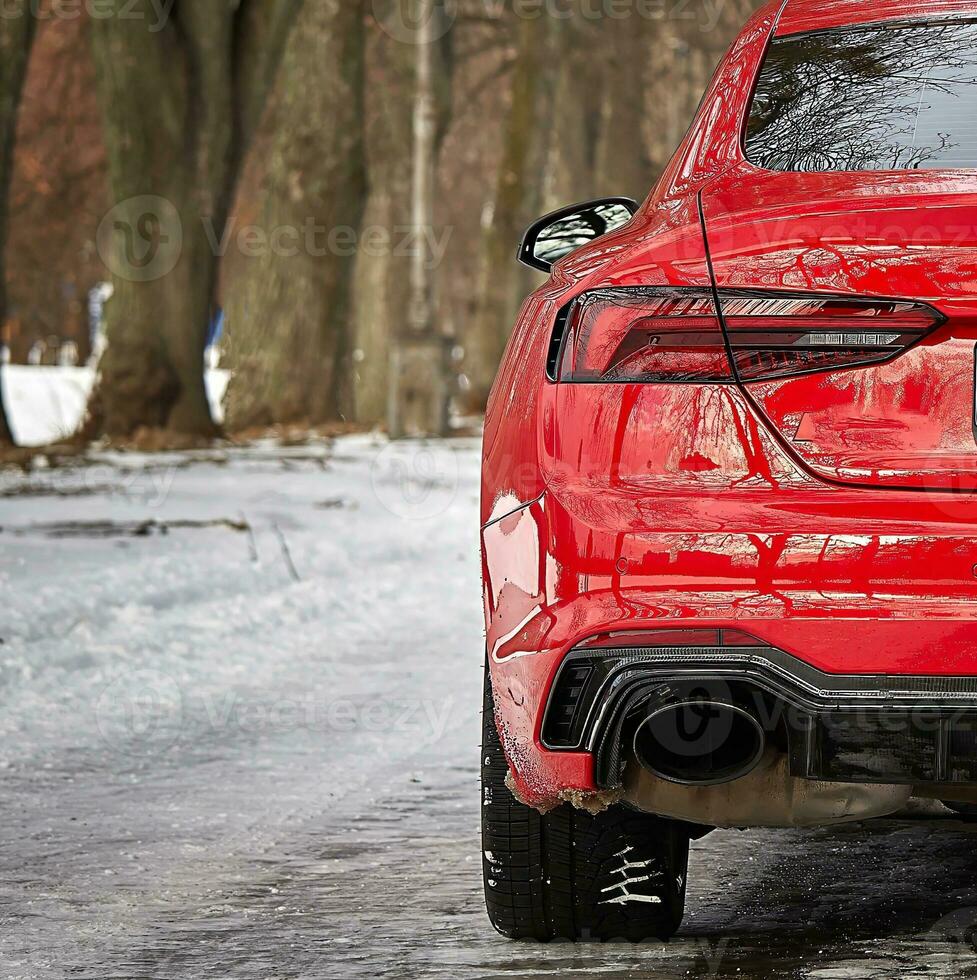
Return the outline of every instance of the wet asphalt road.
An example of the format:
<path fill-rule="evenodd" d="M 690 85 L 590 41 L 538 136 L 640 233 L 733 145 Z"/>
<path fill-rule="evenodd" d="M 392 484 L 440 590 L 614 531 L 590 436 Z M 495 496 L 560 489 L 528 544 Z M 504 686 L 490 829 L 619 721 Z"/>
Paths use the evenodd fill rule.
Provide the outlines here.
<path fill-rule="evenodd" d="M 675 942 L 638 947 L 540 946 L 508 943 L 491 932 L 481 902 L 477 765 L 481 671 L 477 548 L 472 537 L 478 452 L 465 448 L 440 506 L 408 521 L 388 499 L 369 447 L 353 448 L 319 463 L 269 459 L 174 468 L 163 504 L 126 503 L 125 519 L 201 520 L 199 528 L 154 535 L 51 538 L 51 522 L 65 519 L 66 505 L 54 495 L 0 500 L 0 587 L 0 979 L 5 980 L 316 980 L 320 978 L 795 978 L 957 978 L 977 975 L 971 934 L 977 924 L 977 831 L 936 806 L 907 818 L 829 831 L 717 832 L 694 845 L 687 923 Z M 99 488 L 116 477 L 109 467 L 89 497 L 69 499 L 73 520 L 119 520 L 119 497 Z M 249 536 L 209 521 L 242 515 L 253 527 Z M 282 557 L 285 537 L 298 580 Z"/>
<path fill-rule="evenodd" d="M 260 853 L 245 855 L 201 839 L 199 866 L 190 847 L 176 881 L 168 868 L 165 885 L 148 905 L 129 901 L 127 877 L 142 878 L 138 843 L 90 826 L 65 840 L 55 855 L 50 836 L 38 834 L 17 848 L 35 866 L 3 869 L 6 878 L 20 881 L 35 896 L 24 908 L 5 909 L 3 976 L 68 976 L 104 980 L 122 978 L 491 977 L 601 976 L 606 977 L 960 977 L 977 975 L 977 958 L 964 940 L 977 902 L 973 833 L 952 821 L 888 821 L 838 832 L 719 833 L 699 843 L 694 852 L 689 916 L 681 938 L 664 947 L 543 947 L 508 943 L 491 934 L 480 906 L 474 768 L 458 767 L 419 768 L 385 799 L 349 799 L 319 821 L 294 828 Z M 99 854 L 113 885 L 87 896 L 52 880 L 87 847 Z"/>
<path fill-rule="evenodd" d="M 304 853 L 270 851 L 254 861 L 237 882 L 221 885 L 200 908 L 161 906 L 143 932 L 66 964 L 65 976 L 96 977 L 535 977 L 560 976 L 646 977 L 855 978 L 961 977 L 977 975 L 977 959 L 967 942 L 977 900 L 972 859 L 974 836 L 950 825 L 890 822 L 840 833 L 720 834 L 696 846 L 689 916 L 681 937 L 666 947 L 543 947 L 505 942 L 491 934 L 481 909 L 477 875 L 477 840 L 470 815 L 457 807 L 458 793 L 472 788 L 471 772 L 457 771 L 432 780 L 420 775 L 401 795 L 377 803 Z"/>
<path fill-rule="evenodd" d="M 64 977 L 104 980 L 236 978 L 518 978 L 540 977 L 665 978 L 949 978 L 977 976 L 977 958 L 969 942 L 977 917 L 977 830 L 942 815 L 885 821 L 833 831 L 721 832 L 694 845 L 688 918 L 681 936 L 670 944 L 643 947 L 543 946 L 510 943 L 492 934 L 481 908 L 476 754 L 473 738 L 466 753 L 426 753 L 426 759 L 402 759 L 380 796 L 363 784 L 315 814 L 300 800 L 302 813 L 290 820 L 278 806 L 251 797 L 246 781 L 235 794 L 233 772 L 213 771 L 211 792 L 185 773 L 210 763 L 206 757 L 175 760 L 168 779 L 145 781 L 126 772 L 33 780 L 19 787 L 19 806 L 6 797 L 0 974 L 5 978 Z M 261 763 L 286 782 L 300 779 L 304 766 L 267 751 Z M 230 821 L 225 836 L 211 806 L 244 809 L 249 821 Z M 87 807 L 93 791 L 103 798 L 103 816 Z M 71 812 L 91 813 L 85 820 L 63 815 Z"/>

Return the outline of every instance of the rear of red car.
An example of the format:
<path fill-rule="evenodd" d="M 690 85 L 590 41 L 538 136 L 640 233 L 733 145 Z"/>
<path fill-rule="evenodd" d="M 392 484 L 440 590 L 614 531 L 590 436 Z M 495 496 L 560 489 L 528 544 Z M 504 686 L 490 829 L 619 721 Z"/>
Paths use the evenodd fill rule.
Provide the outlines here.
<path fill-rule="evenodd" d="M 617 897 L 613 927 L 631 936 L 669 933 L 685 893 L 680 842 L 714 827 L 830 823 L 892 813 L 914 793 L 962 803 L 977 797 L 977 2 L 787 2 L 768 5 L 748 25 L 720 69 L 688 136 L 656 190 L 628 226 L 570 255 L 522 311 L 487 416 L 482 518 L 490 701 L 515 807 L 502 821 L 527 820 L 526 840 L 544 848 L 549 824 L 584 822 L 574 833 L 616 840 L 629 859 L 607 864 L 574 900 L 579 911 Z M 500 857 L 501 819 L 489 813 L 489 905 L 497 925 L 511 935 L 556 935 L 566 922 L 518 926 L 520 900 L 530 909 L 551 900 L 531 869 Z M 633 864 L 655 869 L 642 886 Z M 504 774 L 493 756 L 488 786 Z"/>

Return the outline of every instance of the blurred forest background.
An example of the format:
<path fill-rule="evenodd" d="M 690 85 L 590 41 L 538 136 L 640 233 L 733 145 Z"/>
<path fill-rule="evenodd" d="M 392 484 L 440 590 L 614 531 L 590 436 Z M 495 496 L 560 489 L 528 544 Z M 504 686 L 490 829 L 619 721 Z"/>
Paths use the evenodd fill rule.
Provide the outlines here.
<path fill-rule="evenodd" d="M 87 370 L 94 379 L 79 437 L 138 443 L 201 440 L 276 426 L 392 426 L 402 434 L 435 433 L 453 419 L 478 417 L 520 301 L 542 279 L 514 262 L 516 241 L 530 220 L 563 204 L 612 194 L 644 199 L 684 134 L 715 65 L 758 3 L 754 0 L 3 0 L 0 21 L 0 241 L 5 244 L 0 293 L 5 362 Z M 208 395 L 208 369 L 228 383 Z M 15 435 L 0 411 L 0 445 Z"/>

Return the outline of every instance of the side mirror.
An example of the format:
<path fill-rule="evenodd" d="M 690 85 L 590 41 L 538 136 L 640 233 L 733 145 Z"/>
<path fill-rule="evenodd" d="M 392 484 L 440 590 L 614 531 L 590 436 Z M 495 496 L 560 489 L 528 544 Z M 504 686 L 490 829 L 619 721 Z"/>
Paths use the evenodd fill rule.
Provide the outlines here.
<path fill-rule="evenodd" d="M 639 204 L 630 198 L 608 198 L 562 208 L 541 218 L 528 229 L 519 248 L 518 260 L 527 266 L 549 273 L 558 260 L 592 241 L 617 229 L 628 223 L 638 211 Z"/>

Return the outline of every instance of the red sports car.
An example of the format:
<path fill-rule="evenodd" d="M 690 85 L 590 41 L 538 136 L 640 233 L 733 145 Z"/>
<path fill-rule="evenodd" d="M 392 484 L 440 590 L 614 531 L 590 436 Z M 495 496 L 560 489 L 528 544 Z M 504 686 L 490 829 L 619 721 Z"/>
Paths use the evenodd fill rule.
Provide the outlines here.
<path fill-rule="evenodd" d="M 965 814 L 977 795 L 977 0 L 776 0 L 754 16 L 721 64 L 688 135 L 646 203 L 614 198 L 565 209 L 534 224 L 521 247 L 521 260 L 552 274 L 521 311 L 492 395 L 486 420 L 481 520 L 487 645 L 483 818 L 486 897 L 493 924 L 510 938 L 636 940 L 673 935 L 683 918 L 689 842 L 716 828 L 830 825 L 893 814 L 912 796 L 941 800 Z"/>

